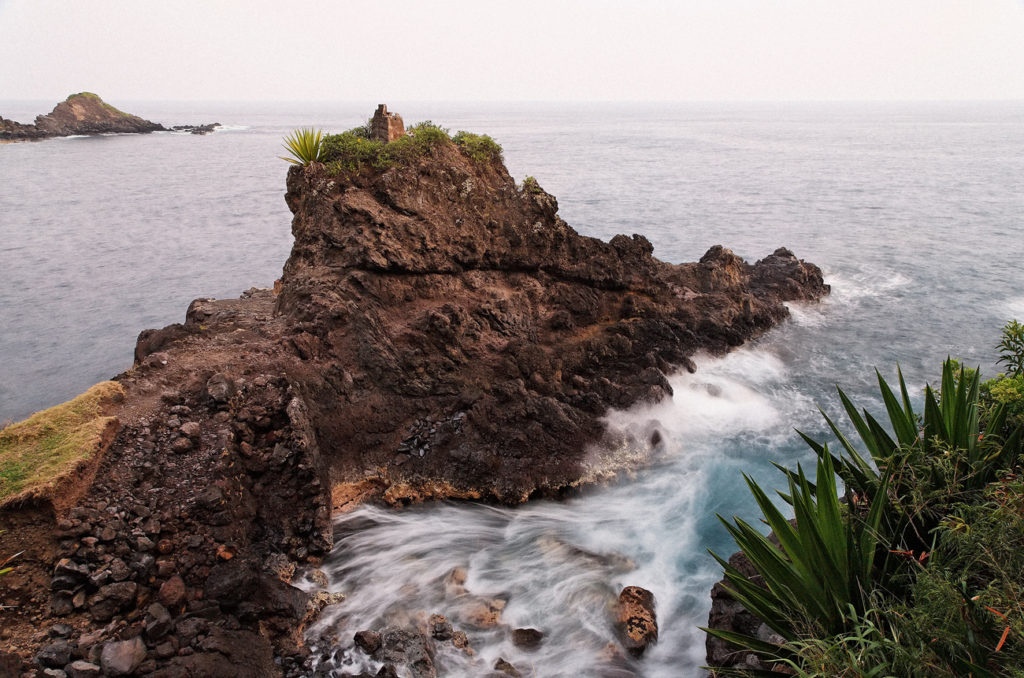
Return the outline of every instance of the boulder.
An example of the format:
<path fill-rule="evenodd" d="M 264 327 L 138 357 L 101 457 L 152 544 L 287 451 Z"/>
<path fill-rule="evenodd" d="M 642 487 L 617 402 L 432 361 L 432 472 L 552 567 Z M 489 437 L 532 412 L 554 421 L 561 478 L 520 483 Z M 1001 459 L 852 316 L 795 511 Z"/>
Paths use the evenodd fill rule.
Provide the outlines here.
<path fill-rule="evenodd" d="M 648 647 L 658 640 L 658 628 L 655 610 L 655 599 L 653 593 L 640 587 L 628 586 L 623 589 L 619 596 L 616 617 L 616 626 L 622 646 L 632 655 L 636 657 L 642 656 Z"/>
<path fill-rule="evenodd" d="M 100 664 L 104 674 L 111 677 L 131 676 L 146 657 L 146 649 L 141 637 L 136 637 L 129 640 L 108 642 L 104 644 L 100 657 Z"/>

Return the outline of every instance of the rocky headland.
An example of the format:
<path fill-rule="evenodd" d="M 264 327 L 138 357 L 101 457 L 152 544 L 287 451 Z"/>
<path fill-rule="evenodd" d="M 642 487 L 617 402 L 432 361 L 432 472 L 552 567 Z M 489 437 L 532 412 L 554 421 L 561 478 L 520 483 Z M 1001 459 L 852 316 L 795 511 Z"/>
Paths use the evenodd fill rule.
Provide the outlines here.
<path fill-rule="evenodd" d="M 294 248 L 274 289 L 252 289 L 235 300 L 195 300 L 182 323 L 140 334 L 133 369 L 116 378 L 119 393 L 102 408 L 107 423 L 92 455 L 63 481 L 43 491 L 7 497 L 0 513 L 0 555 L 24 551 L 5 581 L 0 677 L 44 668 L 71 676 L 142 675 L 163 677 L 306 675 L 304 629 L 337 594 L 302 591 L 290 584 L 298 569 L 313 569 L 332 547 L 331 515 L 368 498 L 398 504 L 443 498 L 479 499 L 514 504 L 610 477 L 618 470 L 644 463 L 659 448 L 659 439 L 630 440 L 606 429 L 605 412 L 671 395 L 667 373 L 692 368 L 695 351 L 722 353 L 762 333 L 788 316 L 784 302 L 815 300 L 828 293 L 819 269 L 781 248 L 752 264 L 715 245 L 697 263 L 671 264 L 658 260 L 643 235 L 618 235 L 609 242 L 579 235 L 558 216 L 557 201 L 532 180 L 518 186 L 498 157 L 481 157 L 444 135 L 420 153 L 387 166 L 346 166 L 329 157 L 288 170 L 286 201 L 293 214 Z M 657 636 L 652 607 L 649 621 L 631 623 L 640 643 Z"/>
<path fill-rule="evenodd" d="M 105 102 L 97 95 L 88 91 L 71 95 L 61 102 L 48 114 L 36 116 L 34 124 L 25 124 L 0 117 L 0 141 L 21 141 L 80 135 L 147 133 L 158 131 L 187 131 L 197 134 L 205 134 L 216 128 L 219 124 L 199 125 L 181 125 L 170 128 L 121 111 Z"/>

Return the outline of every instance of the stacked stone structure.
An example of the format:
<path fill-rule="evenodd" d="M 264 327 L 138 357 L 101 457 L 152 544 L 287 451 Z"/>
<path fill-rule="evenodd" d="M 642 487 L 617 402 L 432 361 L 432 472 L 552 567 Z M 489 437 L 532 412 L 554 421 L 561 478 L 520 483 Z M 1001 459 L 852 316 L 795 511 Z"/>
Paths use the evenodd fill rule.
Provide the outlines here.
<path fill-rule="evenodd" d="M 380 104 L 374 114 L 371 120 L 371 139 L 387 142 L 393 141 L 405 135 L 404 123 L 400 115 L 393 113 L 389 113 L 385 104 Z"/>

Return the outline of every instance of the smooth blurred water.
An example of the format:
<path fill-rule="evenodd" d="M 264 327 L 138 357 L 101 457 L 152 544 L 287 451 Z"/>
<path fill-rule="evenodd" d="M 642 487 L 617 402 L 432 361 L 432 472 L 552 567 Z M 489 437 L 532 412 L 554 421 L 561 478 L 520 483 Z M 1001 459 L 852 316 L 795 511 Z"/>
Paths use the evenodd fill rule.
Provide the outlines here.
<path fill-rule="evenodd" d="M 1024 104 L 524 105 L 389 104 L 410 122 L 429 118 L 449 128 L 491 133 L 503 146 L 509 170 L 520 180 L 530 174 L 559 199 L 563 218 L 585 235 L 643 232 L 668 261 L 694 260 L 716 243 L 752 260 L 782 245 L 823 267 L 834 294 L 821 305 L 793 307 L 793 319 L 761 340 L 723 359 L 701 358 L 697 374 L 674 376 L 675 397 L 659 405 L 608 416 L 611 426 L 662 430 L 667 450 L 655 466 L 563 502 L 539 502 L 515 509 L 448 503 L 395 512 L 368 506 L 338 519 L 338 547 L 325 566 L 335 588 L 349 595 L 315 631 L 328 634 L 343 619 L 336 647 L 350 647 L 352 631 L 393 620 L 440 612 L 459 622 L 476 596 L 505 599 L 504 622 L 545 630 L 547 642 L 534 654 L 513 648 L 505 630 L 470 631 L 476 658 L 442 652 L 443 676 L 480 675 L 499 655 L 538 676 L 593 675 L 612 633 L 607 606 L 622 585 L 649 587 L 657 597 L 662 640 L 644 659 L 626 668 L 648 678 L 700 674 L 709 588 L 719 574 L 705 547 L 726 555 L 733 550 L 714 514 L 754 516 L 741 472 L 771 485 L 778 475 L 769 465 L 810 460 L 792 428 L 823 436 L 818 406 L 835 411 L 834 383 L 874 408 L 874 366 L 891 378 L 898 361 L 914 389 L 935 378 L 942 358 L 958 355 L 992 373 L 1000 326 L 1011 317 L 1024 317 L 1024 289 L 1018 267 L 1024 250 Z M 303 124 L 339 131 L 361 123 L 375 105 L 115 104 L 164 123 L 220 121 L 230 127 L 207 137 L 166 134 L 69 139 L 0 147 L 0 421 L 54 404 L 129 366 L 134 339 L 139 330 L 181 320 L 188 302 L 196 296 L 230 296 L 278 278 L 291 243 L 279 143 L 283 134 Z M 4 117 L 26 120 L 50 106 L 31 103 L 0 105 Z M 466 593 L 443 586 L 444 577 L 455 567 L 467 568 Z"/>

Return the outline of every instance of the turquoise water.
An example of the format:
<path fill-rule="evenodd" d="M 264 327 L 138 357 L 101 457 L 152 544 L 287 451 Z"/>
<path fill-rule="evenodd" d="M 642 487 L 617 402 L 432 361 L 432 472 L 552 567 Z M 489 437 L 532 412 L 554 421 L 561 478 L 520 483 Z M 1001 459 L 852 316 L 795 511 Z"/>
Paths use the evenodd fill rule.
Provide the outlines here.
<path fill-rule="evenodd" d="M 477 656 L 441 653 L 443 675 L 477 675 L 499 655 L 539 676 L 590 675 L 599 670 L 601 651 L 612 638 L 606 605 L 623 585 L 642 585 L 656 594 L 662 639 L 649 655 L 614 674 L 656 677 L 699 675 L 710 586 L 719 575 L 705 547 L 727 554 L 732 550 L 714 513 L 751 515 L 751 502 L 739 473 L 774 483 L 770 461 L 792 463 L 810 459 L 793 427 L 823 436 L 817 405 L 835 411 L 834 383 L 873 407 L 874 366 L 892 377 L 897 361 L 915 389 L 935 377 L 942 358 L 958 355 L 992 373 L 1000 326 L 1011 317 L 1024 318 L 1024 288 L 1018 266 L 1024 250 L 1024 104 L 857 104 L 601 106 L 389 104 L 410 122 L 429 118 L 449 128 L 488 132 L 503 145 L 508 168 L 518 180 L 530 174 L 559 199 L 562 217 L 582 233 L 607 238 L 619 232 L 646 234 L 663 260 L 694 260 L 716 243 L 752 260 L 782 245 L 821 266 L 834 292 L 823 304 L 793 307 L 793 319 L 765 338 L 723 359 L 699 358 L 697 374 L 674 376 L 675 397 L 657 406 L 608 415 L 611 426 L 661 430 L 668 445 L 656 465 L 563 502 L 539 502 L 515 510 L 449 503 L 396 512 L 367 507 L 338 520 L 339 546 L 325 568 L 349 600 L 333 610 L 332 621 L 346 620 L 335 648 L 351 646 L 351 632 L 391 619 L 441 612 L 458 621 L 472 595 L 505 599 L 504 621 L 548 632 L 543 648 L 530 655 L 512 647 L 503 629 L 469 633 Z M 234 296 L 250 286 L 269 286 L 279 275 L 291 243 L 279 141 L 293 127 L 313 124 L 337 131 L 359 124 L 376 104 L 329 106 L 117 104 L 161 123 L 221 121 L 229 127 L 205 138 L 166 134 L 73 139 L 0 146 L 0 406 L 0 420 L 20 417 L 78 393 L 92 383 L 129 367 L 135 335 L 142 329 L 180 321 L 194 296 Z M 27 120 L 49 104 L 0 104 L 4 116 Z M 454 592 L 441 581 L 456 566 L 467 569 L 466 593 Z M 359 665 L 360 657 L 339 652 L 339 664 Z"/>

